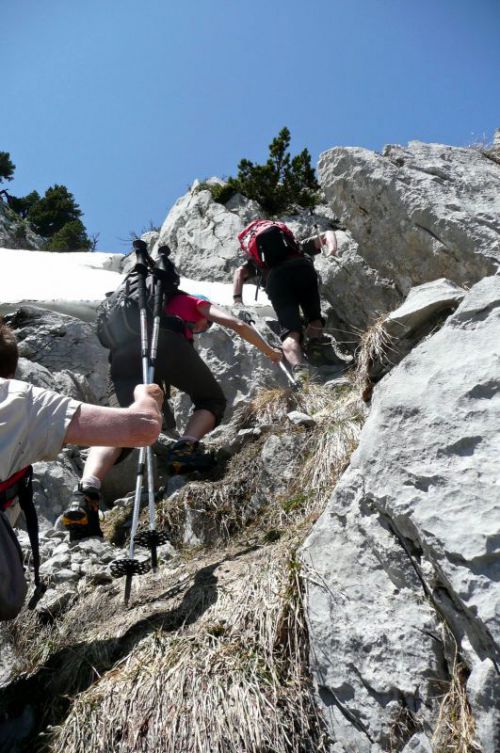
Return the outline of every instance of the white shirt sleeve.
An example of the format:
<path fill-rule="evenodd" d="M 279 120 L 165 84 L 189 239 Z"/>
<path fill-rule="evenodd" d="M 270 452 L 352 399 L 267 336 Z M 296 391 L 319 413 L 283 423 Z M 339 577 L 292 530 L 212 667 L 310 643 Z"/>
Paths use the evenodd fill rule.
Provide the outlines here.
<path fill-rule="evenodd" d="M 8 380 L 0 379 L 0 480 L 4 480 L 27 465 L 42 460 L 50 460 L 55 458 L 62 447 L 66 431 L 75 413 L 82 403 L 71 398 L 16 380 Z"/>

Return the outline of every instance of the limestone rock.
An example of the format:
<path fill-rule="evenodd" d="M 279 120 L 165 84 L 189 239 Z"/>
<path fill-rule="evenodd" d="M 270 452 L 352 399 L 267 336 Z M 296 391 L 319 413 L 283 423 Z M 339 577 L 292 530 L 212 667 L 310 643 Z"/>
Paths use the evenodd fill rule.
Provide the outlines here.
<path fill-rule="evenodd" d="M 41 525 L 53 525 L 58 517 L 66 508 L 72 492 L 79 480 L 79 473 L 75 463 L 64 454 L 60 453 L 56 461 L 43 461 L 33 464 L 33 484 L 34 500 Z"/>
<path fill-rule="evenodd" d="M 438 683 L 445 678 L 444 652 L 439 623 L 444 617 L 475 677 L 486 658 L 498 666 L 500 650 L 500 552 L 498 548 L 498 430 L 500 415 L 500 277 L 489 277 L 476 284 L 439 332 L 420 344 L 375 388 L 373 405 L 351 464 L 304 547 L 311 644 L 311 660 L 321 702 L 334 739 L 352 743 L 357 750 L 372 753 L 384 750 L 400 713 L 409 714 L 413 725 L 431 733 L 435 720 Z M 492 694 L 471 691 L 470 700 L 475 718 L 486 720 L 477 729 L 490 753 Z M 400 708 L 390 709 L 393 699 Z"/>
<path fill-rule="evenodd" d="M 23 219 L 9 207 L 6 201 L 0 195 L 0 247 L 12 249 L 39 249 L 43 247 L 44 239 L 33 231 L 28 222 Z"/>
<path fill-rule="evenodd" d="M 183 275 L 197 279 L 228 279 L 229 273 L 236 266 L 235 261 L 238 255 L 237 234 L 245 227 L 237 212 L 230 211 L 220 204 L 214 201 L 208 189 L 201 190 L 195 185 L 188 193 L 177 201 L 170 211 L 161 228 L 157 245 L 168 244 L 171 249 L 176 262 Z"/>
<path fill-rule="evenodd" d="M 299 426 L 310 427 L 314 426 L 316 422 L 315 419 L 308 415 L 299 411 L 292 411 L 286 415 L 287 417 L 294 425 Z"/>
<path fill-rule="evenodd" d="M 370 390 L 370 385 L 376 382 L 402 360 L 421 340 L 440 327 L 447 317 L 454 311 L 465 295 L 464 290 L 448 280 L 440 279 L 412 288 L 402 305 L 387 315 L 383 321 L 375 324 L 371 331 L 373 335 L 373 345 L 367 338 L 362 356 L 366 362 L 363 366 L 366 372 L 367 381 L 366 386 Z M 369 397 L 370 391 L 365 394 Z"/>
<path fill-rule="evenodd" d="M 320 183 L 332 209 L 346 227 L 355 244 L 356 253 L 340 248 L 338 268 L 333 269 L 329 277 L 327 295 L 335 306 L 335 299 L 348 295 L 350 281 L 355 287 L 348 306 L 340 302 L 343 319 L 358 328 L 363 318 L 362 330 L 375 317 L 395 307 L 414 285 L 444 277 L 462 286 L 469 286 L 498 269 L 500 258 L 500 165 L 477 150 L 411 142 L 408 147 L 388 146 L 382 155 L 360 148 L 335 148 L 323 153 L 319 162 Z M 370 299 L 369 312 L 365 308 L 365 295 Z"/>
<path fill-rule="evenodd" d="M 389 314 L 384 324 L 385 328 L 389 335 L 398 338 L 407 337 L 444 313 L 451 313 L 465 297 L 465 291 L 457 285 L 445 279 L 438 279 L 412 288 L 404 302 L 400 307 Z"/>
<path fill-rule="evenodd" d="M 6 318 L 7 323 L 11 326 L 18 338 L 19 355 L 47 369 L 52 373 L 59 372 L 58 376 L 54 378 L 54 388 L 58 389 L 62 386 L 66 391 L 79 390 L 88 398 L 92 398 L 91 402 L 107 402 L 108 352 L 100 345 L 92 325 L 73 317 L 25 305 Z M 47 375 L 45 371 L 43 377 L 40 373 L 33 377 L 43 382 Z M 21 363 L 25 374 L 29 374 L 26 364 Z M 35 368 L 31 373 L 35 375 Z"/>

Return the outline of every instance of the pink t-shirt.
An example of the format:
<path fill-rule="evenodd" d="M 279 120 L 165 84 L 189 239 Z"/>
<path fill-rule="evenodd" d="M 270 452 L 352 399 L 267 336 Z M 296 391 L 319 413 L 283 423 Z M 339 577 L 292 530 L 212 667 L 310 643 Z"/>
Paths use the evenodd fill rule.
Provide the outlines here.
<path fill-rule="evenodd" d="M 207 318 L 204 315 L 197 306 L 209 303 L 209 301 L 187 294 L 181 293 L 170 300 L 166 305 L 164 309 L 165 313 L 179 317 L 188 324 L 196 324 Z M 190 327 L 186 325 L 184 333 L 187 339 L 193 340 L 193 333 Z"/>

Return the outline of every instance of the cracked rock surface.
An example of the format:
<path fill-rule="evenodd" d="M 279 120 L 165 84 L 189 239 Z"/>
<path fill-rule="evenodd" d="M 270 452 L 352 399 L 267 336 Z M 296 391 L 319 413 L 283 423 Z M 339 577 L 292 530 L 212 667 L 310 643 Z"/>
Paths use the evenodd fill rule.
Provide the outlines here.
<path fill-rule="evenodd" d="M 500 749 L 498 718 L 498 670 L 500 655 L 500 556 L 498 514 L 498 470 L 500 410 L 500 277 L 483 278 L 470 292 L 438 333 L 423 341 L 375 388 L 373 406 L 350 466 L 304 546 L 303 552 L 308 588 L 308 616 L 311 632 L 311 661 L 321 703 L 339 752 L 380 753 L 396 740 L 398 751 L 416 734 L 431 737 L 438 698 L 451 667 L 443 639 L 444 625 L 451 631 L 470 672 L 468 696 L 476 722 L 477 735 L 486 752 Z M 488 692 L 477 692 L 478 677 L 488 675 Z"/>

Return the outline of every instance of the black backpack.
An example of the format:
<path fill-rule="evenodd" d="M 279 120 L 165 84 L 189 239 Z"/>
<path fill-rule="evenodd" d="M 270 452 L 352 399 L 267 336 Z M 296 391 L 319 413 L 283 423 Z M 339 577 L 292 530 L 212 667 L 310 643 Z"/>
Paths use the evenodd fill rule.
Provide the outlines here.
<path fill-rule="evenodd" d="M 134 267 L 125 278 L 114 292 L 107 294 L 106 299 L 97 307 L 96 332 L 99 340 L 106 349 L 115 349 L 132 340 L 140 341 L 139 281 L 141 271 Z M 155 283 L 160 279 L 163 285 L 164 304 L 176 295 L 183 292 L 179 290 L 180 277 L 173 263 L 168 257 L 170 250 L 164 246 L 159 249 L 161 264 L 155 265 L 153 259 L 147 255 L 148 263 L 148 273 L 146 278 L 147 306 L 148 321 L 152 321 Z M 164 317 L 164 325 L 168 321 L 173 317 Z M 160 318 L 160 329 L 163 322 Z M 171 329 L 171 325 L 165 328 Z"/>
<path fill-rule="evenodd" d="M 273 225 L 259 232 L 256 238 L 256 243 L 259 255 L 263 264 L 266 268 L 270 269 L 280 264 L 293 256 L 297 256 L 302 255 L 301 249 L 291 233 L 287 234 L 277 225 Z"/>

